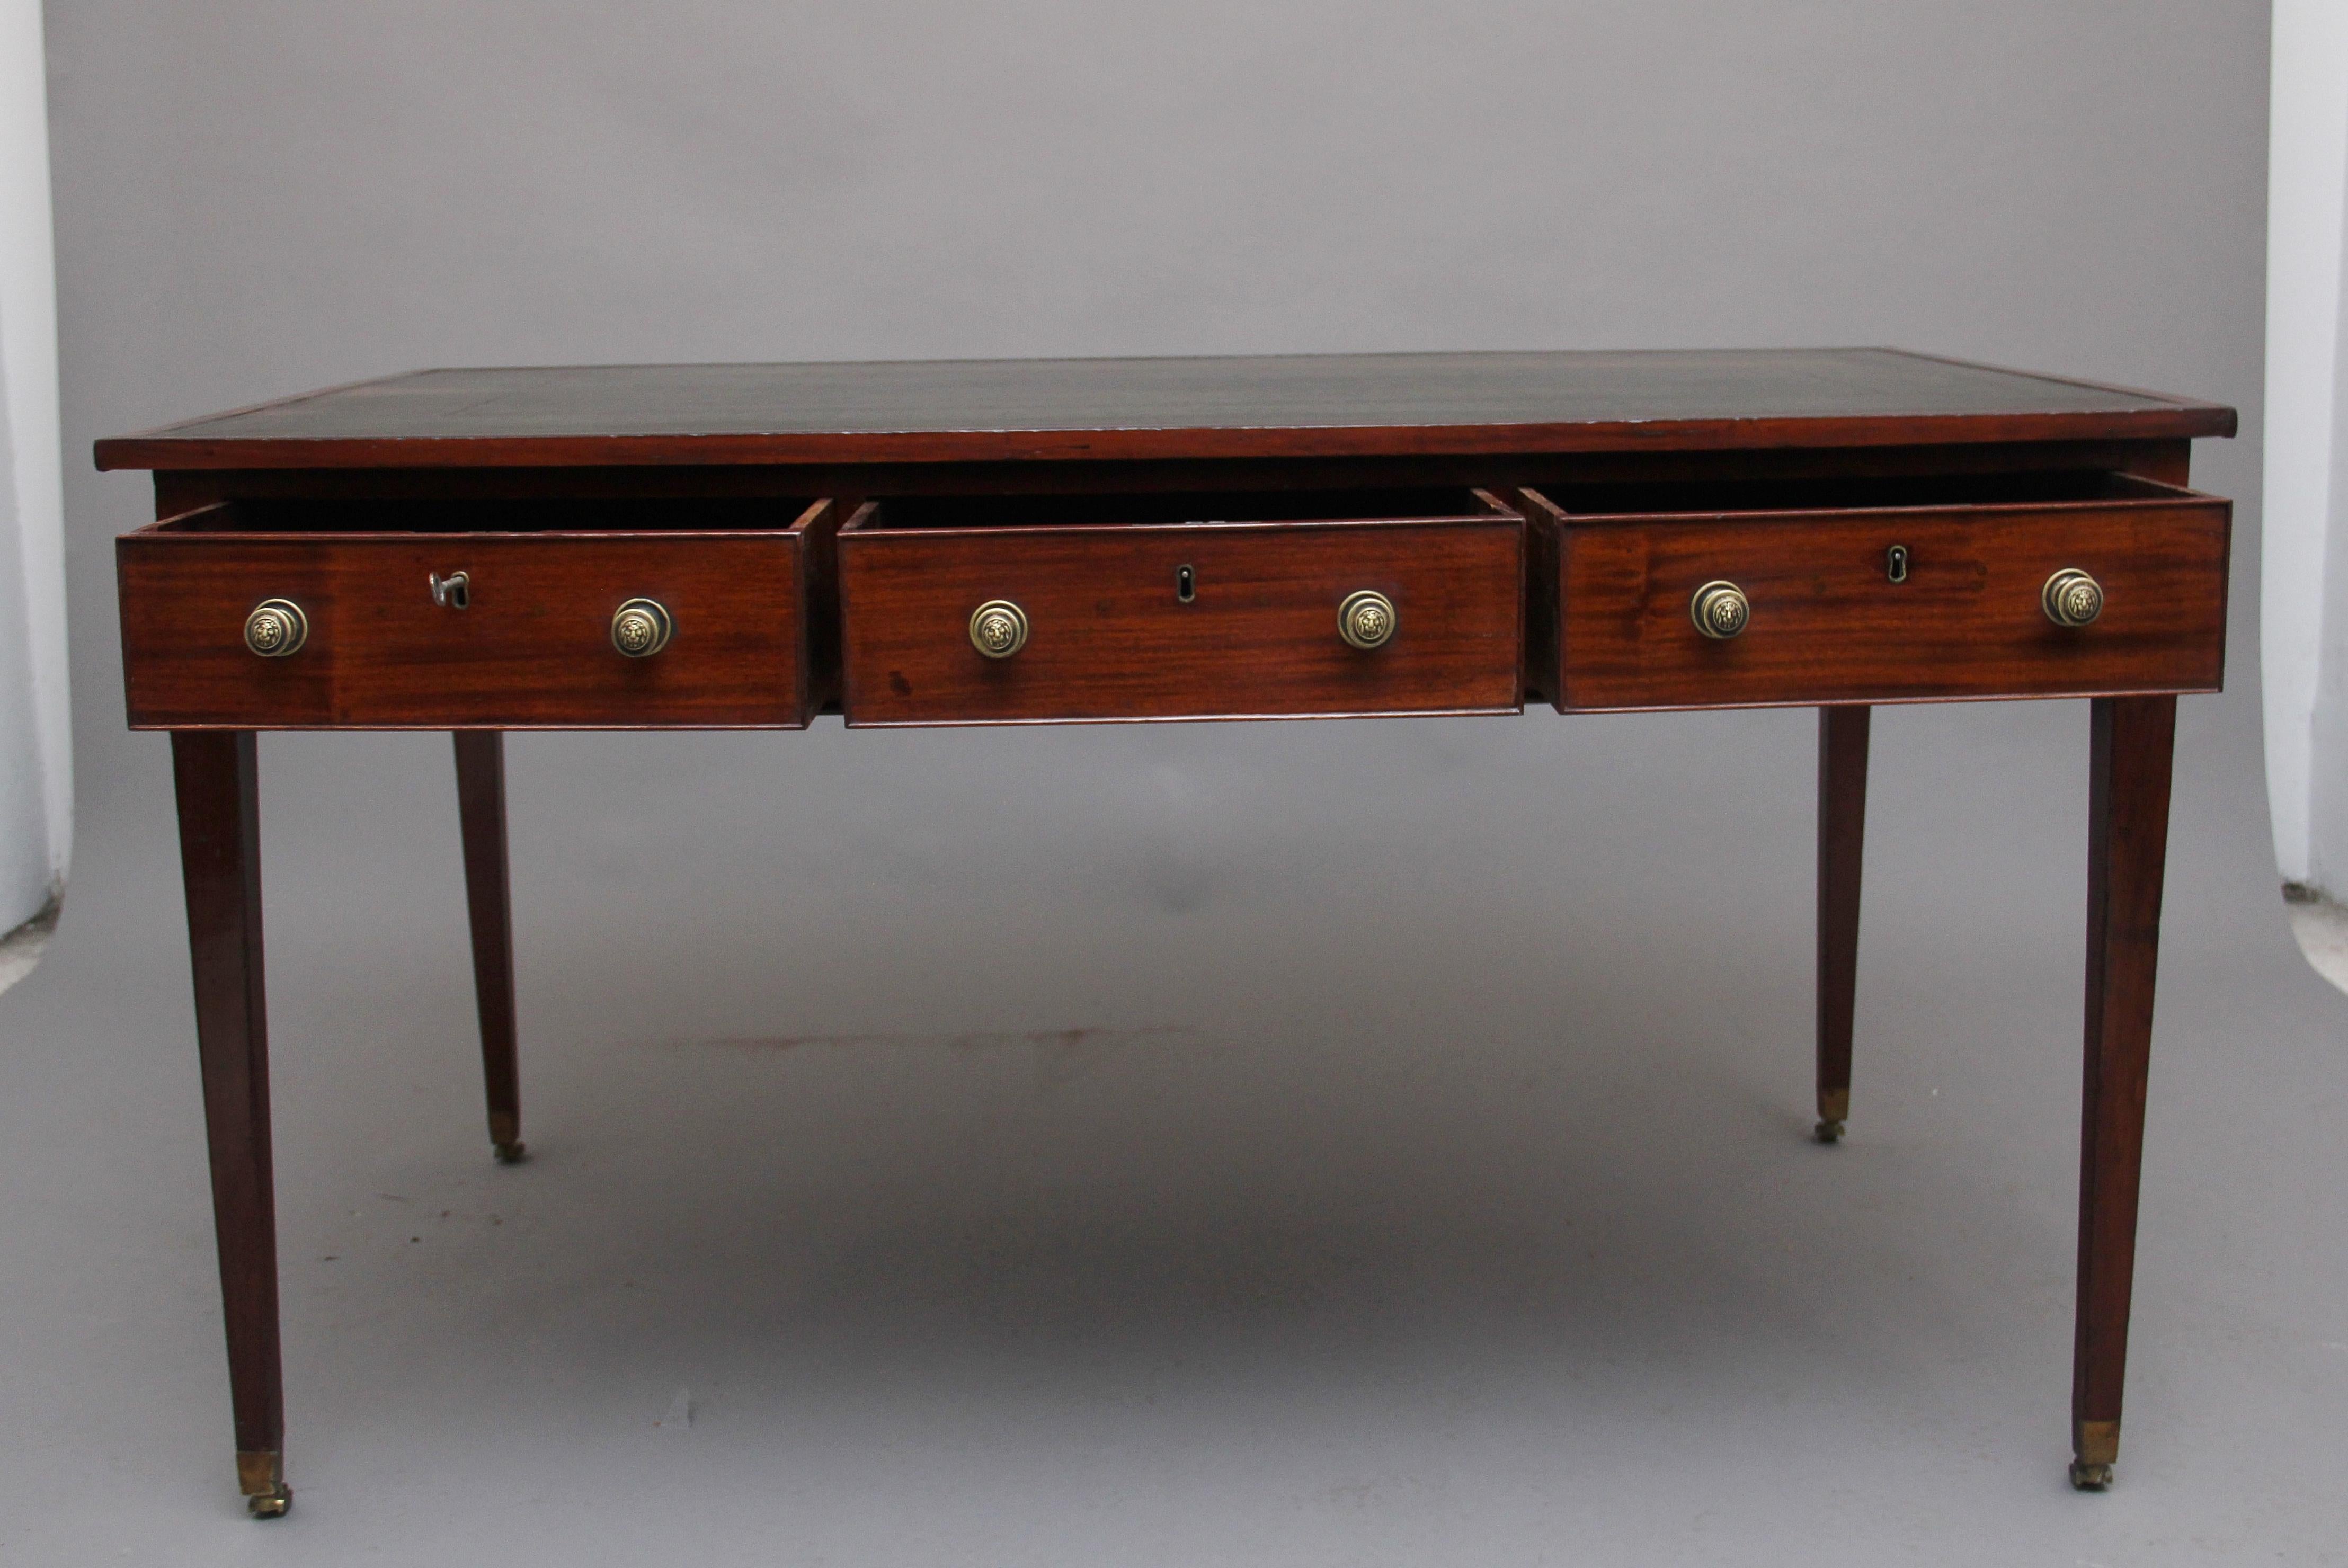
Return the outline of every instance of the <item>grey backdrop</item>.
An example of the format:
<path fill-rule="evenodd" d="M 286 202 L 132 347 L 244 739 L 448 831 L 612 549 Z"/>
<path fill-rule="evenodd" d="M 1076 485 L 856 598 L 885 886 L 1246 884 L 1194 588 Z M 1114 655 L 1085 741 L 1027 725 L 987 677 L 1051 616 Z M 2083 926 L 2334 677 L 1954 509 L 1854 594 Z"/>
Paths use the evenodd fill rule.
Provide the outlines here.
<path fill-rule="evenodd" d="M 81 832 L 63 929 L 41 971 L 0 1002 L 0 1553 L 22 1562 L 1472 1563 L 2340 1561 L 2348 1360 L 2339 999 L 2303 969 L 2279 915 L 2258 769 L 2255 585 L 2267 17 L 2249 0 L 1379 5 L 438 5 L 79 0 L 49 12 Z M 448 758 L 437 737 L 276 738 L 263 744 L 294 1518 L 249 1525 L 234 1501 L 164 740 L 123 731 L 109 539 L 147 516 L 144 477 L 89 472 L 92 438 L 301 388 L 427 364 L 1890 342 L 2236 402 L 2245 438 L 2203 447 L 2199 482 L 2239 499 L 2230 689 L 2184 705 L 2128 1428 L 2114 1494 L 2065 1487 L 2086 715 L 2078 704 L 1889 710 L 1879 721 L 1852 1140 L 1807 1145 L 1812 719 L 1806 714 L 911 734 L 520 738 L 511 752 L 528 1166 L 493 1168 L 480 1130 Z"/>

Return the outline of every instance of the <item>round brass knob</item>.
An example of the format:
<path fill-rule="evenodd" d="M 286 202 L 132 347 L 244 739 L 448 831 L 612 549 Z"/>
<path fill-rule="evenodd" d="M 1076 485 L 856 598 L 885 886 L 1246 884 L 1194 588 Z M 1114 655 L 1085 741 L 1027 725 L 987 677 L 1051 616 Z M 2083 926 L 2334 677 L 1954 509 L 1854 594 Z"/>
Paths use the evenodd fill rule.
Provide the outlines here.
<path fill-rule="evenodd" d="M 1365 651 L 1375 650 L 1392 640 L 1397 629 L 1398 621 L 1395 605 L 1385 594 L 1364 589 L 1348 595 L 1339 606 L 1338 625 L 1342 638 L 1353 647 Z"/>
<path fill-rule="evenodd" d="M 1020 652 L 1028 637 L 1029 623 L 1024 611 L 1017 604 L 1001 599 L 982 603 L 972 614 L 967 630 L 971 643 L 979 653 L 991 659 L 1005 659 Z"/>
<path fill-rule="evenodd" d="M 256 604 L 247 616 L 243 629 L 244 643 L 252 653 L 263 657 L 284 657 L 297 653 L 305 643 L 308 628 L 305 613 L 294 602 L 281 598 L 269 598 Z"/>
<path fill-rule="evenodd" d="M 1707 638 L 1725 640 L 1735 637 L 1746 628 L 1752 610 L 1745 593 L 1732 583 L 1717 580 L 1702 585 L 1691 599 L 1690 613 L 1695 627 Z"/>
<path fill-rule="evenodd" d="M 610 627 L 611 641 L 619 654 L 633 658 L 648 657 L 662 651 L 674 636 L 675 622 L 667 609 L 654 599 L 639 597 L 627 600 L 614 612 Z"/>
<path fill-rule="evenodd" d="M 2085 627 L 2097 619 L 2104 609 L 2104 593 L 2099 583 L 2085 571 L 2075 568 L 2064 568 L 2052 574 L 2042 588 L 2042 605 L 2048 619 L 2059 626 L 2069 628 Z"/>

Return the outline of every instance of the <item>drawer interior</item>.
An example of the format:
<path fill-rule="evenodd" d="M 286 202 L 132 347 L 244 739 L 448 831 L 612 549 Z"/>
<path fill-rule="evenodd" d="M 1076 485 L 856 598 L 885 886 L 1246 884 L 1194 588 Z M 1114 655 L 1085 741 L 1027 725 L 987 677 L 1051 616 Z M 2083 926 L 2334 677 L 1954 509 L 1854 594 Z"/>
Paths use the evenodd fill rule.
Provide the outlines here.
<path fill-rule="evenodd" d="M 1334 523 L 1469 519 L 1479 521 L 1515 516 L 1488 493 L 1463 487 L 1342 490 L 1188 491 L 1066 495 L 981 496 L 931 496 L 891 498 L 850 526 L 851 533 L 1096 526 L 1172 526 L 1237 522 Z"/>
<path fill-rule="evenodd" d="M 1917 508 L 2054 505 L 2194 499 L 2192 492 L 2131 475 L 2098 470 L 2049 470 L 2041 472 L 1832 478 L 1758 481 L 1577 484 L 1541 483 L 1537 493 L 1570 520 L 1641 519 L 1662 515 L 1729 515 Z"/>
<path fill-rule="evenodd" d="M 145 534 L 236 533 L 253 534 L 633 533 L 788 531 L 804 521 L 821 501 L 805 497 L 596 498 L 300 500 L 242 499 L 206 506 L 140 530 Z"/>

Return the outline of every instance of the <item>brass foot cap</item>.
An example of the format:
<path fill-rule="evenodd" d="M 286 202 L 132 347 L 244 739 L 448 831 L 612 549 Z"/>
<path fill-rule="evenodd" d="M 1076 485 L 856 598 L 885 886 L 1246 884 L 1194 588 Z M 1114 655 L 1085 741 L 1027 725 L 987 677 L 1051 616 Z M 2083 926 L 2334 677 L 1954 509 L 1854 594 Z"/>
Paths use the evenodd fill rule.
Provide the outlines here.
<path fill-rule="evenodd" d="M 1844 1122 L 1839 1119 L 1819 1119 L 1814 1129 L 1814 1134 L 1818 1141 L 1823 1144 L 1833 1144 L 1840 1141 L 1845 1130 Z"/>
<path fill-rule="evenodd" d="M 2113 1480 L 2114 1466 L 2108 1462 L 2093 1464 L 2074 1460 L 2070 1467 L 2070 1481 L 2075 1490 L 2085 1491 L 2103 1491 L 2108 1490 Z"/>
<path fill-rule="evenodd" d="M 246 1500 L 249 1513 L 255 1518 L 276 1518 L 284 1516 L 289 1511 L 292 1497 L 291 1489 L 282 1482 L 277 1482 L 270 1491 L 248 1496 Z"/>
<path fill-rule="evenodd" d="M 492 1147 L 498 1162 L 510 1165 L 522 1162 L 527 1157 L 526 1145 L 520 1140 L 509 1142 L 495 1142 Z"/>

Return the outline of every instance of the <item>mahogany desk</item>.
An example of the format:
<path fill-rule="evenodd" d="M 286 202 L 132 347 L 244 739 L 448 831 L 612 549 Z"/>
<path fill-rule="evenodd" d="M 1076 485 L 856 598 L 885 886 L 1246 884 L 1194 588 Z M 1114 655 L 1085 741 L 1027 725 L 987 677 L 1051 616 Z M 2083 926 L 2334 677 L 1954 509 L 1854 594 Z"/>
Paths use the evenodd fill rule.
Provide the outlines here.
<path fill-rule="evenodd" d="M 421 727 L 453 731 L 490 1136 L 500 1159 L 521 1157 L 500 731 L 514 728 L 804 727 L 820 712 L 862 726 L 1486 714 L 1797 705 L 1819 707 L 1817 1136 L 1833 1142 L 1848 1114 L 1869 704 L 1966 698 L 2092 697 L 2081 1185 L 2071 1478 L 2082 1489 L 2109 1484 L 2120 1417 L 2177 695 L 2221 685 L 2230 506 L 2186 489 L 2191 438 L 2235 432 L 2229 407 L 1879 349 L 434 370 L 332 389 L 97 444 L 100 468 L 154 469 L 158 521 L 118 542 L 129 722 L 171 732 L 240 1480 L 254 1514 L 286 1510 L 255 786 L 256 730 Z"/>

